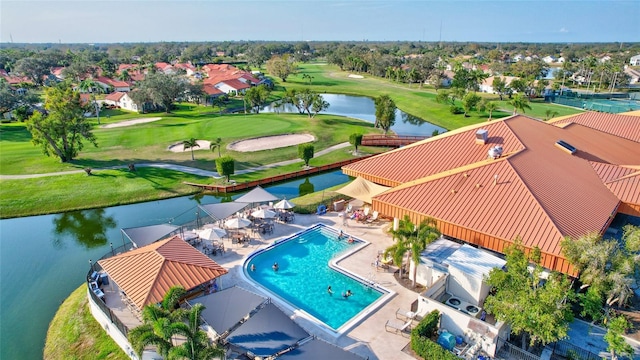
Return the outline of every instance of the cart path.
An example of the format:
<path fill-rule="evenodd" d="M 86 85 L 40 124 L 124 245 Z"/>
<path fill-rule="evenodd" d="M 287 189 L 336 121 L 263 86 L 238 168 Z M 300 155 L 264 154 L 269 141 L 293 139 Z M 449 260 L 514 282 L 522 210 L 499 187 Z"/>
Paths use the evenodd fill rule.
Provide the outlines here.
<path fill-rule="evenodd" d="M 177 171 L 206 177 L 222 178 L 217 172 L 174 164 L 166 163 L 136 163 L 135 167 L 151 167 Z M 0 180 L 11 180 L 37 178 L 52 176 L 56 176 L 73 174 L 84 173 L 84 169 L 66 171 L 36 174 L 16 175 L 0 175 Z M 247 169 L 235 171 L 235 175 L 239 175 L 286 165 L 303 162 L 303 159 L 293 159 Z M 341 149 L 351 146 L 349 142 L 344 142 L 317 152 L 315 155 L 319 156 Z M 128 169 L 128 165 L 120 165 L 116 166 L 108 167 L 97 169 L 91 169 L 94 171 L 120 169 Z"/>

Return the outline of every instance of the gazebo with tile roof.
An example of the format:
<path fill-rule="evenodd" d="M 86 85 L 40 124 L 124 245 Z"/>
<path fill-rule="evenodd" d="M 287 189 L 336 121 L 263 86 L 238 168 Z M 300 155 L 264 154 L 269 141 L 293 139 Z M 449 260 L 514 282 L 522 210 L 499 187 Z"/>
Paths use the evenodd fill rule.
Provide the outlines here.
<path fill-rule="evenodd" d="M 110 278 L 126 295 L 129 300 L 140 310 L 146 305 L 161 302 L 167 291 L 173 286 L 183 286 L 189 293 L 202 285 L 203 290 L 217 278 L 228 273 L 228 271 L 175 235 L 174 237 L 164 240 L 99 261 L 98 264 L 103 268 Z"/>

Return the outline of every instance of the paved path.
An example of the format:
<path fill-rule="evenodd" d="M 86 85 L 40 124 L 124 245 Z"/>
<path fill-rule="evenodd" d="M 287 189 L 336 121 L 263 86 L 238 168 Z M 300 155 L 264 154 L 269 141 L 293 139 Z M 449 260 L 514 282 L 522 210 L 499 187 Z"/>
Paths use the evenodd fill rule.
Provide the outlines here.
<path fill-rule="evenodd" d="M 171 170 L 207 177 L 222 178 L 217 172 L 174 164 L 164 163 L 135 163 L 136 168 L 145 167 L 151 167 Z M 68 171 L 46 173 L 21 175 L 0 175 L 0 180 L 10 180 L 36 178 L 51 176 L 56 176 L 72 174 L 83 173 L 85 170 L 72 170 Z M 302 162 L 302 159 L 293 159 L 237 171 L 234 173 L 238 175 L 296 163 Z M 317 157 L 331 152 L 351 146 L 347 141 L 330 147 L 315 153 Z M 128 165 L 115 166 L 97 169 L 93 169 L 94 171 L 120 169 L 127 169 Z"/>

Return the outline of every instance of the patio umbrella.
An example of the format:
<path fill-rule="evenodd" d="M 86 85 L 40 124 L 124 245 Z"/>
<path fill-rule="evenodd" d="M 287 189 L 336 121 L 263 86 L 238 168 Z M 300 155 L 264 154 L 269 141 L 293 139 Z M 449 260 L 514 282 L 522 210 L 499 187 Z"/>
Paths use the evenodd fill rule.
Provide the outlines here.
<path fill-rule="evenodd" d="M 207 240 L 211 240 L 211 241 L 220 239 L 224 236 L 226 236 L 227 232 L 223 229 L 218 228 L 214 227 L 210 227 L 212 228 L 207 228 L 199 233 L 199 237 L 202 239 Z"/>
<path fill-rule="evenodd" d="M 253 217 L 266 219 L 274 218 L 276 217 L 276 213 L 270 210 L 266 209 L 261 209 L 251 213 L 251 214 Z"/>
<path fill-rule="evenodd" d="M 276 209 L 283 209 L 285 210 L 290 209 L 296 206 L 296 205 L 292 203 L 285 199 L 284 199 L 280 201 L 273 206 Z"/>
<path fill-rule="evenodd" d="M 235 217 L 231 219 L 224 222 L 225 226 L 230 229 L 237 229 L 244 228 L 252 224 L 249 220 L 242 218 Z"/>

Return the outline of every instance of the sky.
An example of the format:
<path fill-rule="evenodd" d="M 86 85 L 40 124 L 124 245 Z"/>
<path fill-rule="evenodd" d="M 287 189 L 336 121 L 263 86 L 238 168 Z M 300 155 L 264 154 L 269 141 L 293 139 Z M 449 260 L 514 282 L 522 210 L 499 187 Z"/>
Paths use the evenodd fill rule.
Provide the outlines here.
<path fill-rule="evenodd" d="M 418 1 L 398 0 L 379 1 L 361 0 L 299 0 L 281 1 L 211 0 L 191 1 L 175 0 L 165 1 L 138 0 L 98 1 L 92 0 L 58 1 L 0 0 L 0 42 L 31 43 L 87 43 L 262 40 L 283 41 L 321 41 L 325 40 L 346 41 L 441 41 L 506 42 L 640 42 L 640 0 L 628 1 L 609 0 L 537 1 L 505 0 L 440 1 L 422 0 Z"/>

